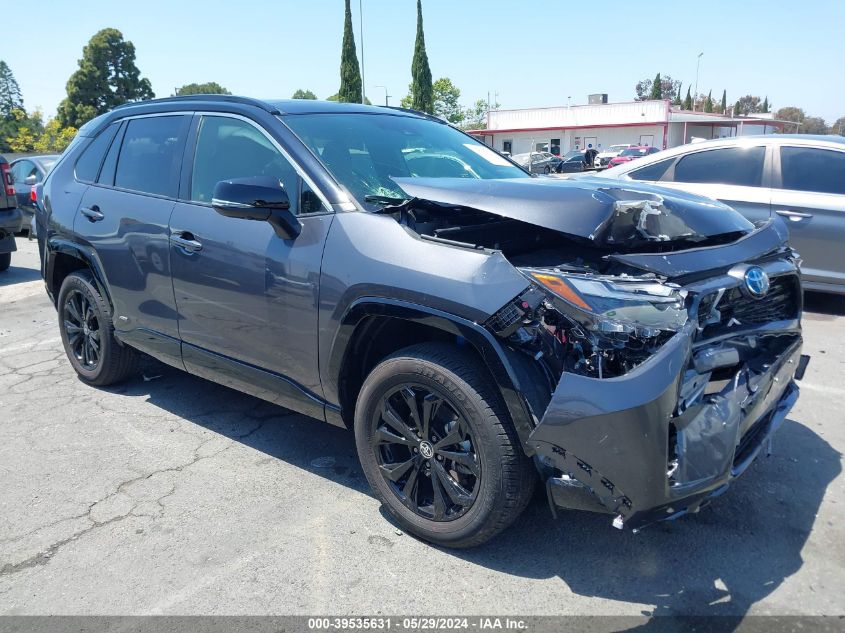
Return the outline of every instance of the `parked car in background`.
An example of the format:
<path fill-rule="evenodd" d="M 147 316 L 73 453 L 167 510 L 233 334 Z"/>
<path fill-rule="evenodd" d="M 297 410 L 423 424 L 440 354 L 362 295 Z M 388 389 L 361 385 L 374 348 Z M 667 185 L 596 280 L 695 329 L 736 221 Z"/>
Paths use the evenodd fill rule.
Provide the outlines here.
<path fill-rule="evenodd" d="M 611 159 L 614 158 L 627 148 L 632 147 L 632 144 L 616 144 L 600 151 L 597 155 L 594 161 L 594 167 L 597 169 L 602 169 L 607 168 Z"/>
<path fill-rule="evenodd" d="M 196 95 L 126 104 L 85 124 L 43 184 L 37 212 L 45 285 L 58 311 L 57 324 L 70 365 L 88 385 L 105 386 L 132 376 L 139 350 L 198 375 L 353 431 L 358 455 L 374 494 L 404 530 L 443 546 L 466 547 L 481 544 L 512 523 L 528 504 L 539 475 L 552 505 L 603 512 L 610 527 L 633 529 L 695 511 L 721 494 L 759 455 L 795 403 L 807 359 L 801 355 L 801 284 L 795 257 L 780 223 L 753 224 L 726 206 L 693 194 L 627 182 L 535 178 L 482 143 L 434 117 L 380 107 L 310 100 L 262 101 L 231 96 Z"/>
<path fill-rule="evenodd" d="M 0 155 L 0 272 L 8 270 L 11 260 L 11 253 L 17 250 L 14 235 L 22 230 L 22 213 L 17 207 L 15 192 L 10 166 L 6 158 Z"/>
<path fill-rule="evenodd" d="M 623 150 L 615 157 L 610 159 L 608 163 L 608 167 L 612 167 L 634 161 L 646 156 L 656 153 L 660 151 L 658 148 L 651 146 L 632 146 Z"/>
<path fill-rule="evenodd" d="M 792 246 L 799 251 L 803 260 L 802 270 L 805 288 L 845 294 L 845 138 L 838 136 L 823 136 L 778 134 L 748 136 L 700 142 L 671 149 L 654 156 L 602 172 L 601 177 L 650 182 L 699 194 L 724 202 L 755 222 L 762 222 L 775 213 L 786 222 Z"/>
<path fill-rule="evenodd" d="M 598 151 L 594 149 L 586 150 L 573 150 L 564 156 L 558 165 L 555 171 L 558 173 L 577 173 L 592 170 L 595 157 Z"/>
<path fill-rule="evenodd" d="M 35 211 L 35 204 L 32 198 L 32 188 L 36 185 L 43 182 L 50 170 L 61 155 L 41 155 L 20 158 L 11 162 L 10 169 L 14 186 L 17 204 L 23 215 L 23 228 L 29 230 Z"/>
<path fill-rule="evenodd" d="M 524 168 L 532 173 L 539 174 L 548 174 L 556 171 L 558 165 L 562 159 L 549 152 L 529 152 L 531 153 L 515 154 L 510 158 Z"/>

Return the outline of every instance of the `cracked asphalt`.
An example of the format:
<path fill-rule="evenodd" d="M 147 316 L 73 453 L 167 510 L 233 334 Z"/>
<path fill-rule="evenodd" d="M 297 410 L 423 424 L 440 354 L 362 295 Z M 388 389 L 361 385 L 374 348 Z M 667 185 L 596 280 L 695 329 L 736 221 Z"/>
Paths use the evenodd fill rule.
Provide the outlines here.
<path fill-rule="evenodd" d="M 358 468 L 352 434 L 150 361 L 137 378 L 109 390 L 87 387 L 76 378 L 62 350 L 54 311 L 39 281 L 36 244 L 19 238 L 11 269 L 0 276 L 0 614 L 713 614 L 842 614 L 845 558 L 842 458 L 845 433 L 842 403 L 845 396 L 845 298 L 809 295 L 804 350 L 812 356 L 800 400 L 775 440 L 773 456 L 758 460 L 728 493 L 698 514 L 636 534 L 612 530 L 608 517 L 570 511 L 554 522 L 540 494 L 518 522 L 495 541 L 472 551 L 450 551 L 434 548 L 398 531 L 385 517 Z"/>

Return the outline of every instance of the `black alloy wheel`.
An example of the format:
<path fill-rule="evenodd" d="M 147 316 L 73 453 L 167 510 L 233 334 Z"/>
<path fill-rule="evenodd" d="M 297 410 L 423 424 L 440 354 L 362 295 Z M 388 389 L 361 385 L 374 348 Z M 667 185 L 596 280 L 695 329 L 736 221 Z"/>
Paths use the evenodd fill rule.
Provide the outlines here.
<path fill-rule="evenodd" d="M 100 361 L 101 347 L 101 341 L 100 324 L 93 305 L 89 298 L 79 290 L 74 289 L 66 295 L 64 303 L 64 317 L 63 326 L 67 336 L 69 352 L 73 355 L 83 368 L 92 371 L 96 369 Z"/>
<path fill-rule="evenodd" d="M 436 521 L 451 521 L 465 514 L 477 498 L 481 475 L 481 468 L 472 434 L 465 420 L 441 395 L 419 384 L 406 384 L 393 390 L 384 396 L 373 420 L 372 446 L 381 473 L 394 493 L 406 507 L 421 517 Z"/>

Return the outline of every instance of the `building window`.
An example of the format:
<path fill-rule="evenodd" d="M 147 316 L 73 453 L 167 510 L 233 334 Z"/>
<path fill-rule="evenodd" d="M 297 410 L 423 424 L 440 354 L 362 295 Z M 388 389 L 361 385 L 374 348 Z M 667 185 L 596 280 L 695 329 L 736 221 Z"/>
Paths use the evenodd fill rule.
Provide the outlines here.
<path fill-rule="evenodd" d="M 512 140 L 504 140 L 503 143 L 502 147 L 502 151 L 505 153 L 512 154 Z"/>
<path fill-rule="evenodd" d="M 535 151 L 538 152 L 548 152 L 549 150 L 549 143 L 547 142 L 539 142 L 535 144 Z"/>
<path fill-rule="evenodd" d="M 559 137 L 558 139 L 552 138 L 551 143 L 550 152 L 558 157 L 561 153 L 561 145 Z"/>

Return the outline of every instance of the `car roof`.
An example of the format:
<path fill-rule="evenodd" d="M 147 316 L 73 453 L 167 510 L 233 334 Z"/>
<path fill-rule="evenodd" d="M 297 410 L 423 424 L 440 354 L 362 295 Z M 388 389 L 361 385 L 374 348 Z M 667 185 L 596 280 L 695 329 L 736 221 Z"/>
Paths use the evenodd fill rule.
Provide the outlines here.
<path fill-rule="evenodd" d="M 259 99 L 233 95 L 200 94 L 178 96 L 134 102 L 123 104 L 83 125 L 79 131 L 79 136 L 90 136 L 95 134 L 106 125 L 117 119 L 130 116 L 182 110 L 194 110 L 212 107 L 217 111 L 228 105 L 234 108 L 256 108 L 273 115 L 321 114 L 334 113 L 359 114 L 387 114 L 428 119 L 446 124 L 442 119 L 425 113 L 403 108 L 317 100 L 295 99 Z"/>

